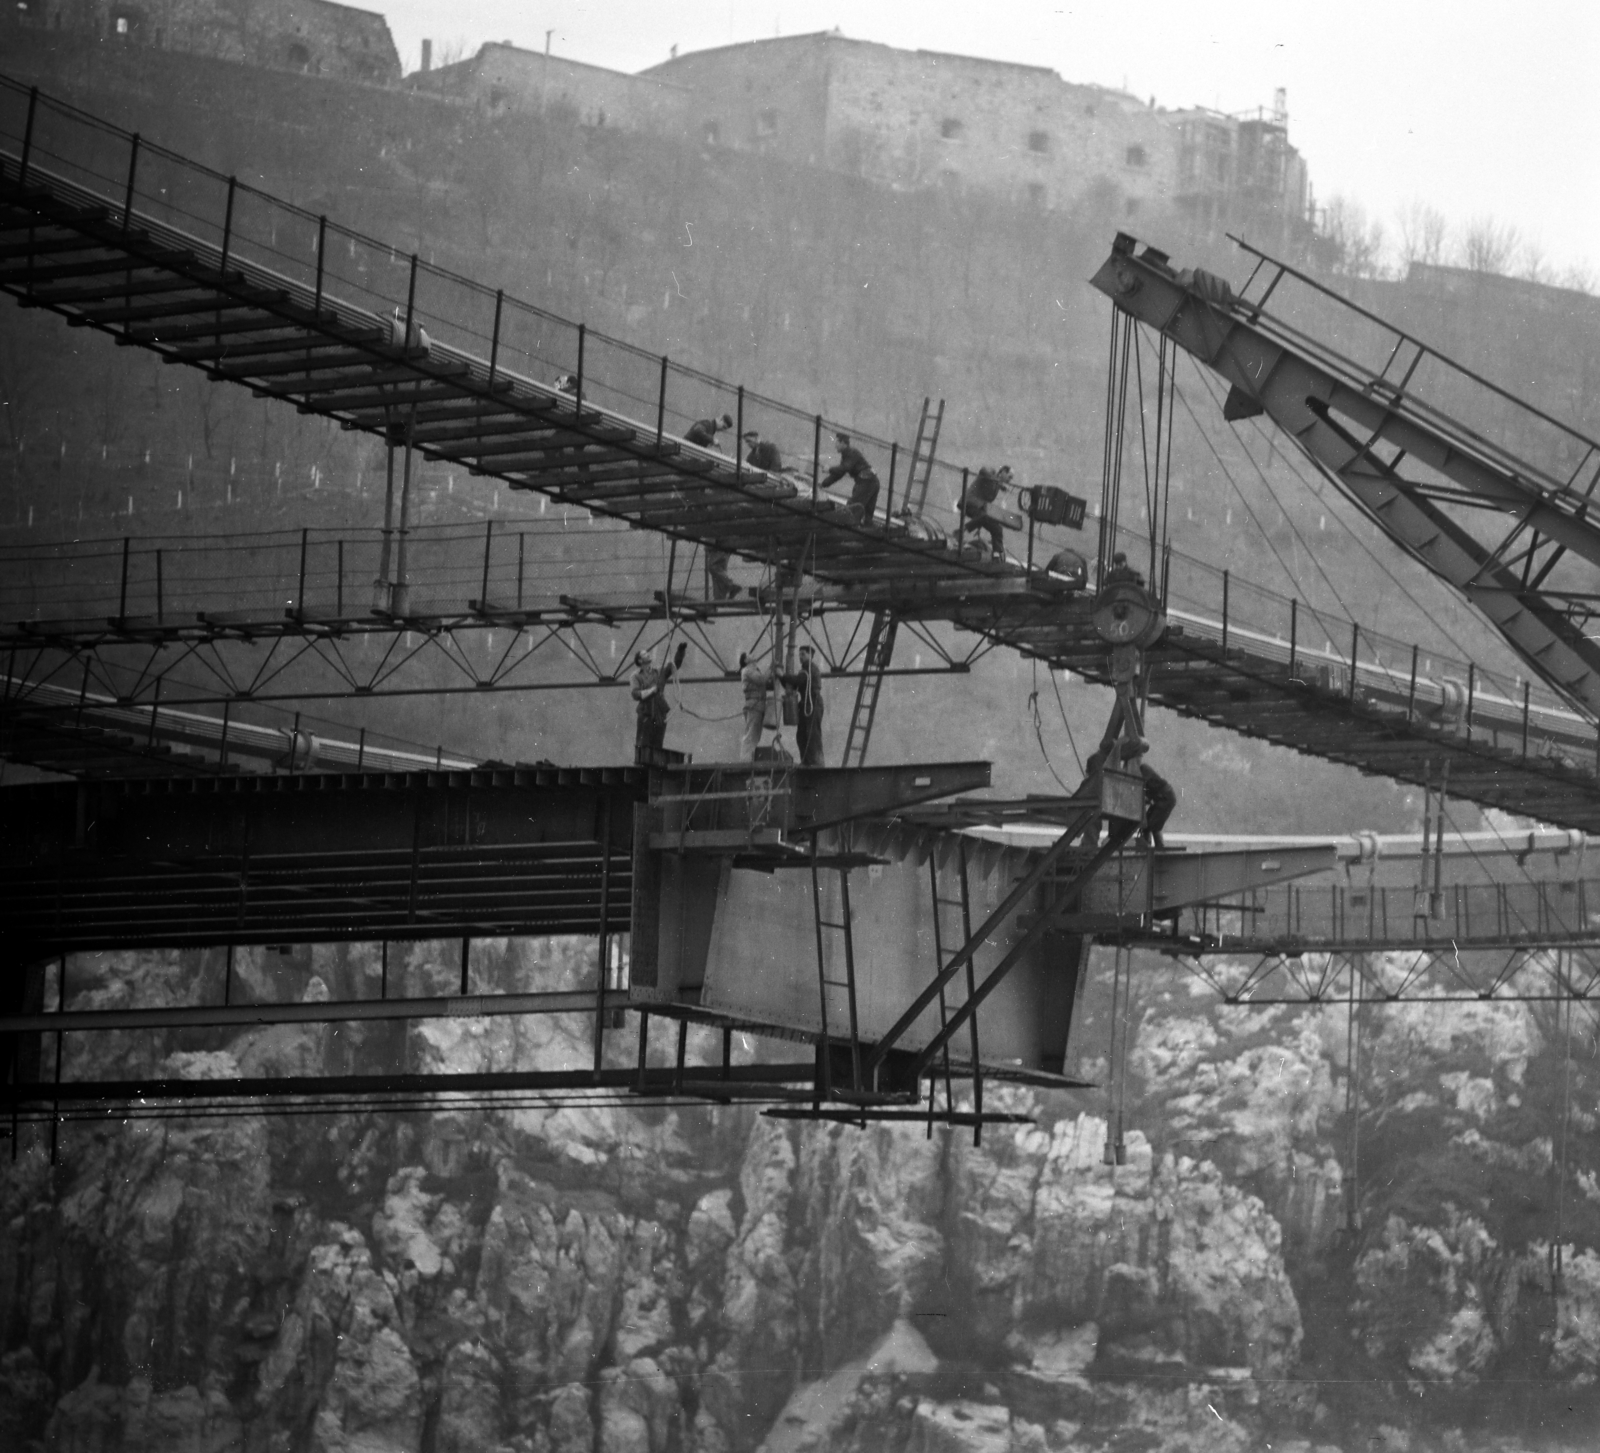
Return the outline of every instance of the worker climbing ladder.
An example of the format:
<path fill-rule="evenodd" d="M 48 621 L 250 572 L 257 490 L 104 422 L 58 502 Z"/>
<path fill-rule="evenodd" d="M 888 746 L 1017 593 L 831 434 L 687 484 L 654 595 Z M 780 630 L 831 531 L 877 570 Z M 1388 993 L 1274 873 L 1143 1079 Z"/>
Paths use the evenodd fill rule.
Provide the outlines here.
<path fill-rule="evenodd" d="M 833 1036 L 830 1024 L 829 991 L 845 995 L 850 1051 L 850 1090 L 858 1094 L 862 1089 L 861 1057 L 848 867 L 837 868 L 838 891 L 835 903 L 828 905 L 824 882 L 824 870 L 818 859 L 818 834 L 812 834 L 810 862 L 818 966 L 820 1031 L 818 1084 L 824 1098 L 836 1097 L 832 1059 Z M 836 912 L 838 917 L 828 918 L 828 912 Z M 842 966 L 844 977 L 837 977 Z"/>

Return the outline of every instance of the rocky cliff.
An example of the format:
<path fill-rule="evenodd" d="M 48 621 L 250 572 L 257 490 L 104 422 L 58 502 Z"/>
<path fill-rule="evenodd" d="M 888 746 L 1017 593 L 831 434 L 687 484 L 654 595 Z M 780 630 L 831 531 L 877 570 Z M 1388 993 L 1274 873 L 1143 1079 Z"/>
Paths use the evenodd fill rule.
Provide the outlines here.
<path fill-rule="evenodd" d="M 1155 962 L 1135 968 L 1122 1165 L 1103 1163 L 1113 1099 L 1103 1091 L 1072 1101 L 990 1086 L 986 1104 L 1031 1113 L 1034 1123 L 971 1133 L 774 1122 L 750 1108 L 552 1104 L 482 1111 L 111 1119 L 63 1124 L 54 1167 L 43 1134 L 28 1131 L 3 1174 L 1 1445 L 99 1453 L 144 1449 L 407 1453 L 783 1453 L 787 1450 L 1310 1449 L 1587 1447 L 1600 1419 L 1600 1237 L 1593 1022 L 1540 1007 L 1231 1009 Z M 587 1062 L 587 1023 L 445 1020 L 392 1035 L 292 1026 L 184 1042 L 68 1044 L 70 1072 L 259 1073 L 317 1064 L 366 1069 L 387 1061 L 461 1069 Z M 355 947 L 298 958 L 243 952 L 235 972 L 259 991 L 348 994 L 376 968 Z M 138 991 L 146 1001 L 214 964 L 109 957 L 75 966 L 87 1004 Z M 587 968 L 584 944 L 483 945 L 486 982 L 575 984 Z M 1097 980 L 1076 1033 L 1082 1067 L 1106 1037 L 1108 997 Z M 417 989 L 451 969 L 422 944 L 397 969 Z"/>

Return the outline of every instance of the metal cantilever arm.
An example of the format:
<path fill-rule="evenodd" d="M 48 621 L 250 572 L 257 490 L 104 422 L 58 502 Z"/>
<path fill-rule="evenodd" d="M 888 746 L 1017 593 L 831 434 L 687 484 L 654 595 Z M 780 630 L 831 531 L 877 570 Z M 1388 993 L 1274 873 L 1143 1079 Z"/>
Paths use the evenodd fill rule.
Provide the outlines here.
<path fill-rule="evenodd" d="M 1231 385 L 1227 416 L 1234 419 L 1262 411 L 1399 545 L 1478 607 L 1532 671 L 1590 714 L 1600 714 L 1600 649 L 1543 581 L 1565 552 L 1600 566 L 1600 523 L 1591 517 L 1588 497 L 1512 456 L 1383 378 L 1372 377 L 1321 345 L 1273 320 L 1260 305 L 1239 300 L 1218 280 L 1172 270 L 1161 254 L 1134 254 L 1132 239 L 1123 237 L 1091 282 L 1121 310 L 1165 334 Z M 1443 491 L 1402 476 L 1395 466 L 1406 456 L 1439 473 L 1451 486 Z M 1508 517 L 1493 549 L 1478 540 L 1484 518 Z M 1507 557 L 1520 539 L 1525 570 L 1519 579 Z M 1401 335 L 1421 355 L 1437 356 Z M 1471 510 L 1474 529 L 1461 516 Z M 1376 454 L 1381 443 L 1392 457 Z"/>

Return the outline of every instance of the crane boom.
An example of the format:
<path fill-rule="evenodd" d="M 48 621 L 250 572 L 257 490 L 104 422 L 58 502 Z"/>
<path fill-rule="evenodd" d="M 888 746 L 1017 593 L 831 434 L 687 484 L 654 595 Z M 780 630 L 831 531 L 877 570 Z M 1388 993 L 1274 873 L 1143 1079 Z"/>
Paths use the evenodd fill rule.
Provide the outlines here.
<path fill-rule="evenodd" d="M 1476 376 L 1285 264 L 1256 252 L 1262 289 L 1254 301 L 1211 273 L 1173 268 L 1165 254 L 1121 233 L 1092 283 L 1125 312 L 1165 334 L 1230 384 L 1224 414 L 1229 421 L 1264 413 L 1394 541 L 1478 608 L 1532 671 L 1592 717 L 1600 714 L 1600 645 L 1588 633 L 1595 610 L 1595 568 L 1600 566 L 1600 523 L 1589 514 L 1600 476 L 1600 445 Z M 1454 419 L 1410 387 L 1422 365 L 1469 380 L 1556 439 L 1560 470 L 1534 464 Z M 1365 366 L 1267 312 L 1264 304 L 1286 277 L 1307 285 L 1370 332 L 1375 324 L 1389 353 L 1382 371 Z"/>

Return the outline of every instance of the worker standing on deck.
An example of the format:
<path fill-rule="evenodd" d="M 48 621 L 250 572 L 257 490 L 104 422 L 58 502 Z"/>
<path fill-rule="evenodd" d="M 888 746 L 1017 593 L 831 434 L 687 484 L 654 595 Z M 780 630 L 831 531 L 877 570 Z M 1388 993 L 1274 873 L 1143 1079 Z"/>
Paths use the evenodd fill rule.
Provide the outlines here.
<path fill-rule="evenodd" d="M 852 444 L 850 436 L 844 432 L 838 432 L 833 436 L 840 455 L 839 461 L 820 481 L 821 487 L 827 488 L 848 474 L 853 483 L 849 506 L 859 523 L 871 523 L 880 487 L 878 477 L 864 456 Z"/>
<path fill-rule="evenodd" d="M 1160 851 L 1165 849 L 1163 830 L 1177 804 L 1176 792 L 1169 782 L 1141 759 L 1137 766 L 1143 779 L 1145 819 L 1144 830 L 1153 846 Z"/>
<path fill-rule="evenodd" d="M 796 692 L 796 743 L 801 766 L 824 766 L 822 732 L 824 705 L 821 671 L 811 645 L 799 647 L 799 670 L 779 677 L 783 684 Z"/>
<path fill-rule="evenodd" d="M 634 658 L 636 669 L 631 682 L 631 694 L 636 704 L 636 730 L 635 759 L 640 765 L 650 764 L 663 749 L 666 723 L 670 708 L 664 689 L 681 667 L 688 649 L 688 642 L 680 642 L 670 663 L 661 669 L 656 666 L 648 652 L 640 650 Z"/>
<path fill-rule="evenodd" d="M 739 658 L 740 676 L 743 694 L 743 729 L 741 739 L 740 758 L 746 762 L 755 762 L 761 744 L 772 681 L 772 673 L 747 653 L 741 652 Z"/>
<path fill-rule="evenodd" d="M 705 561 L 708 595 L 713 601 L 732 600 L 740 594 L 741 587 L 730 579 L 728 572 L 731 553 L 705 546 Z M 724 413 L 715 418 L 707 418 L 695 421 L 684 436 L 687 442 L 705 448 L 715 448 L 718 433 L 734 428 L 734 420 L 729 414 Z"/>

